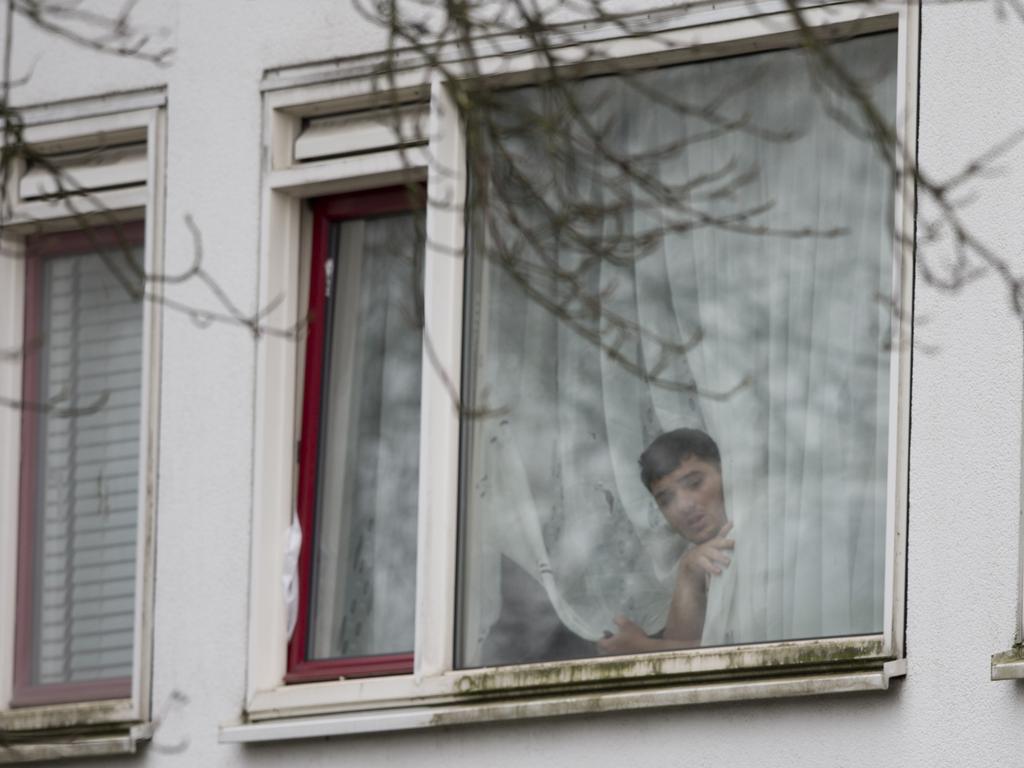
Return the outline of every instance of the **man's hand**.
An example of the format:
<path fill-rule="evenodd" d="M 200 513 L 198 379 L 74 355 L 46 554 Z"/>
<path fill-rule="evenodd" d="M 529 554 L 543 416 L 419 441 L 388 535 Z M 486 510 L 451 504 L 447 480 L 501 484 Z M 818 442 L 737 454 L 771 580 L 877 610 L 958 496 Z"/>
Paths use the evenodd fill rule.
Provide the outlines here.
<path fill-rule="evenodd" d="M 605 654 L 619 654 L 636 653 L 651 650 L 651 639 L 639 625 L 620 615 L 614 618 L 614 622 L 619 629 L 617 633 L 597 641 L 597 646 L 600 653 Z"/>
<path fill-rule="evenodd" d="M 681 563 L 681 571 L 690 576 L 721 575 L 723 569 L 731 563 L 731 558 L 726 554 L 726 550 L 733 550 L 735 543 L 733 539 L 725 537 L 733 527 L 733 522 L 727 522 L 714 537 L 692 548 L 684 554 Z"/>

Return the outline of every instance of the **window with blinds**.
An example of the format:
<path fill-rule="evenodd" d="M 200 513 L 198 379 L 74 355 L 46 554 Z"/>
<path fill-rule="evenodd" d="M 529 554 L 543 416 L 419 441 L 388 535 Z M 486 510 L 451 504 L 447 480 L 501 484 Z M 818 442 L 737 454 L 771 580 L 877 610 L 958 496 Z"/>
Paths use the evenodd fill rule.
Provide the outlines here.
<path fill-rule="evenodd" d="M 42 248 L 29 247 L 26 290 L 25 383 L 26 413 L 23 422 L 15 704 L 23 705 L 127 697 L 130 693 L 133 660 L 142 372 L 143 305 L 138 289 L 142 259 L 141 228 L 131 226 L 52 237 Z"/>

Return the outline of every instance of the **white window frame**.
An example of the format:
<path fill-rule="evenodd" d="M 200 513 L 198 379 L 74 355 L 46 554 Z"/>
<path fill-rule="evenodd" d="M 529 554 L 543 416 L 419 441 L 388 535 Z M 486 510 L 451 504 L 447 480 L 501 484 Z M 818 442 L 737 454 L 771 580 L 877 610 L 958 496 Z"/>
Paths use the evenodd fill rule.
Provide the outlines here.
<path fill-rule="evenodd" d="M 1019 500 L 1018 504 L 1019 518 L 1018 565 L 1017 580 L 1017 599 L 1014 637 L 1012 646 L 1005 651 L 993 654 L 991 659 L 990 676 L 992 681 L 1024 679 L 1024 440 L 1022 440 L 1020 451 L 1020 460 L 1022 472 L 1019 482 Z M 1024 398 L 1022 398 L 1022 416 L 1021 433 L 1024 437 Z"/>
<path fill-rule="evenodd" d="M 139 741 L 149 738 L 151 713 L 152 610 L 160 366 L 161 285 L 155 281 L 146 286 L 151 299 L 144 302 L 138 516 L 131 694 L 129 698 L 12 708 L 18 527 L 21 414 L 17 408 L 0 407 L 0 735 L 10 746 L 0 749 L 0 762 L 134 752 Z M 100 157 L 105 147 L 118 141 L 146 142 L 144 165 L 137 157 L 120 158 L 90 169 L 88 176 L 76 179 L 85 186 L 102 188 L 86 197 L 76 196 L 64 200 L 24 199 L 19 194 L 33 182 L 21 166 L 8 179 L 12 213 L 4 223 L 0 267 L 0 350 L 18 350 L 22 345 L 25 282 L 24 255 L 25 238 L 34 233 L 80 230 L 84 224 L 108 225 L 115 221 L 144 220 L 144 269 L 156 275 L 162 271 L 163 213 L 163 181 L 166 95 L 163 88 L 22 108 L 25 141 L 36 149 L 55 152 L 94 147 Z M 17 360 L 0 364 L 0 396 L 22 400 L 22 364 Z"/>
<path fill-rule="evenodd" d="M 911 307 L 913 256 L 914 184 L 905 175 L 895 200 L 893 256 L 899 338 L 892 354 L 891 376 L 884 630 L 879 634 L 464 670 L 454 669 L 455 599 L 459 423 L 449 386 L 459 386 L 462 331 L 465 163 L 462 127 L 444 81 L 414 64 L 394 74 L 387 94 L 365 73 L 374 69 L 365 62 L 328 63 L 270 71 L 264 79 L 264 157 L 259 290 L 261 306 L 280 301 L 271 322 L 289 327 L 301 318 L 309 249 L 304 240 L 303 199 L 427 178 L 428 201 L 425 270 L 425 320 L 436 358 L 423 363 L 418 559 L 414 671 L 412 675 L 284 685 L 287 646 L 285 610 L 281 582 L 286 536 L 294 505 L 302 347 L 294 341 L 265 337 L 258 349 L 247 696 L 241 721 L 221 726 L 221 741 L 245 742 L 406 729 L 458 723 L 727 700 L 886 689 L 892 677 L 905 674 L 904 637 L 905 547 L 911 327 L 899 309 Z M 670 64 L 704 57 L 791 46 L 796 31 L 782 1 L 726 3 L 712 10 L 650 21 L 652 36 L 625 37 L 609 27 L 586 27 L 567 34 L 564 54 L 583 41 L 590 47 L 585 65 L 570 65 L 570 77 L 607 70 L 601 58 L 619 67 Z M 428 147 L 398 152 L 393 150 L 312 162 L 297 161 L 293 147 L 306 118 L 429 97 Z M 897 132 L 907 157 L 915 157 L 918 18 L 917 0 L 889 4 L 842 2 L 814 5 L 803 12 L 808 23 L 845 35 L 887 30 L 898 31 Z M 493 45 L 505 53 L 476 61 L 477 70 L 500 84 L 528 82 L 543 65 L 535 53 L 506 39 Z"/>

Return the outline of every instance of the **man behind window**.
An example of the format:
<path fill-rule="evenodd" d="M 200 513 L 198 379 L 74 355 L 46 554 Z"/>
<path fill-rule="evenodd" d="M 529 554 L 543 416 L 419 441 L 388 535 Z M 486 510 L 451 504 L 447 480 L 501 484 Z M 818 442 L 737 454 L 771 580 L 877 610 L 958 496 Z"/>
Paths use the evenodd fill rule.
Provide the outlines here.
<path fill-rule="evenodd" d="M 721 459 L 717 445 L 709 435 L 698 429 L 678 429 L 663 434 L 656 438 L 640 457 L 641 478 L 669 525 L 691 544 L 678 562 L 676 582 L 666 624 L 660 638 L 649 636 L 636 624 L 624 616 L 615 617 L 618 633 L 597 641 L 598 649 L 605 654 L 621 654 L 699 647 L 703 631 L 710 578 L 721 574 L 731 561 L 726 551 L 734 548 L 734 540 L 726 537 L 733 525 L 727 519 L 722 488 Z"/>

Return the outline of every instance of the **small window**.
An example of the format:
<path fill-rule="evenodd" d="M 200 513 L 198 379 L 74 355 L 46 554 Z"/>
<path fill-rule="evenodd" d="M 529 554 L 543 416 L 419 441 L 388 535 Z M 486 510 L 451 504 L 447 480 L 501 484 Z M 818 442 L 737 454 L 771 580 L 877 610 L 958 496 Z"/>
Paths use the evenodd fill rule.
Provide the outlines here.
<path fill-rule="evenodd" d="M 161 248 L 165 93 L 152 89 L 21 109 L 27 158 L 12 175 L 0 265 L 0 350 L 0 463 L 0 734 L 22 760 L 61 755 L 132 753 L 148 735 L 150 698 L 159 397 L 160 328 L 164 295 Z"/>
<path fill-rule="evenodd" d="M 13 707 L 130 697 L 134 645 L 142 384 L 142 225 L 132 224 L 31 238 L 27 245 L 23 381 L 24 408 L 22 432 L 17 619 Z"/>
<path fill-rule="evenodd" d="M 313 233 L 299 479 L 298 516 L 305 535 L 300 560 L 302 580 L 297 628 L 291 641 L 289 681 L 409 673 L 413 663 L 422 349 L 422 292 L 423 226 L 422 201 L 413 199 L 418 188 L 396 187 L 317 200 L 313 204 Z"/>

